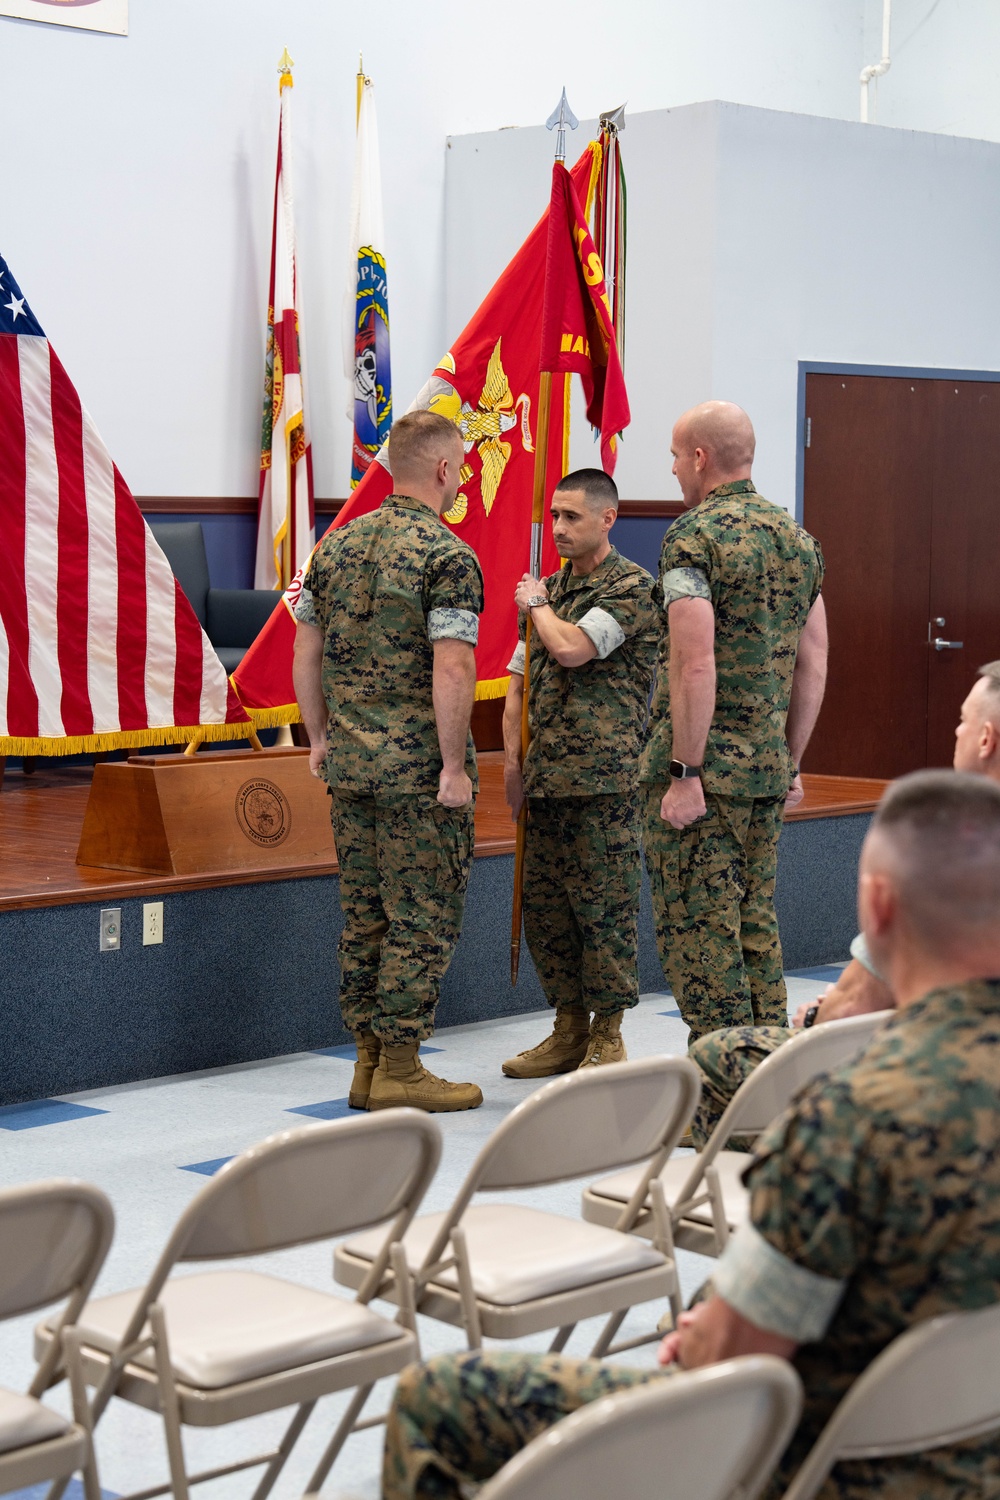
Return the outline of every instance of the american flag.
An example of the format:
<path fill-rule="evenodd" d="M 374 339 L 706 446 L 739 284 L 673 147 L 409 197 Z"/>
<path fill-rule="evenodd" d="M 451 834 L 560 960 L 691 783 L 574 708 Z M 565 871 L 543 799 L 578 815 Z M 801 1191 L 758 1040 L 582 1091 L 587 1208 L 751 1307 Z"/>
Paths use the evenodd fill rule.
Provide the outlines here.
<path fill-rule="evenodd" d="M 235 738 L 247 734 L 248 721 L 222 666 L 70 380 L 6 264 L 0 256 L 0 696 L 0 754 L 60 754 L 200 738 Z"/>

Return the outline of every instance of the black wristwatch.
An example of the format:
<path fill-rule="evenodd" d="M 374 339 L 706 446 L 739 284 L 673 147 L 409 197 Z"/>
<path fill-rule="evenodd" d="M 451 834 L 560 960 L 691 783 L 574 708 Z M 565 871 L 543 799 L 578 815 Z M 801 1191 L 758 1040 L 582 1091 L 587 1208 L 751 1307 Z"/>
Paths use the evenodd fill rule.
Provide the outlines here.
<path fill-rule="evenodd" d="M 669 773 L 671 778 L 679 780 L 684 779 L 694 779 L 700 777 L 702 770 L 702 766 L 692 766 L 676 759 L 672 759 L 669 763 Z"/>
<path fill-rule="evenodd" d="M 820 1007 L 818 1003 L 810 1006 L 806 1011 L 803 1017 L 802 1026 L 803 1029 L 810 1029 L 815 1023 Z"/>

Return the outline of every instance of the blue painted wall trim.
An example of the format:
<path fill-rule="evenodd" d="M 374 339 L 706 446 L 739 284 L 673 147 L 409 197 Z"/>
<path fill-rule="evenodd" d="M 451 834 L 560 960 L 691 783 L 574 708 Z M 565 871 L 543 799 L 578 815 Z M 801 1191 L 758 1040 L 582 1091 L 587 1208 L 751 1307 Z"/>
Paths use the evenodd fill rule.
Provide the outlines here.
<path fill-rule="evenodd" d="M 810 373 L 843 374 L 907 379 L 938 379 L 962 381 L 1000 382 L 1000 371 L 860 364 L 816 361 L 798 361 L 796 441 L 796 495 L 795 518 L 801 525 L 804 511 L 804 470 L 806 403 L 806 376 Z"/>

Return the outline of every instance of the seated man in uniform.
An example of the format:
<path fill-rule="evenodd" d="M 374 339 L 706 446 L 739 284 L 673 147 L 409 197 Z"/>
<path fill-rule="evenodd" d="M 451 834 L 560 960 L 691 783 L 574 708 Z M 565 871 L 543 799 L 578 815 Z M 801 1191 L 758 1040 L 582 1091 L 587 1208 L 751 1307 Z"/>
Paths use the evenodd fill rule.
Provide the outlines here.
<path fill-rule="evenodd" d="M 691 1129 L 691 1143 L 702 1147 L 738 1088 L 760 1062 L 794 1034 L 789 1028 L 772 1026 L 724 1028 L 694 1041 L 688 1054 L 702 1073 L 702 1095 Z M 1000 785 L 1000 660 L 981 667 L 976 682 L 963 703 L 955 740 L 954 765 L 957 770 L 988 776 Z M 851 944 L 852 959 L 836 982 L 819 1001 L 802 1004 L 793 1021 L 795 1028 L 873 1011 L 893 1008 L 893 995 L 871 961 L 863 935 L 859 934 Z M 751 1149 L 748 1138 L 736 1136 L 729 1143 L 730 1149 Z"/>
<path fill-rule="evenodd" d="M 746 1171 L 750 1218 L 731 1238 L 716 1267 L 711 1295 L 686 1314 L 661 1346 L 660 1361 L 669 1369 L 695 1369 L 741 1354 L 766 1353 L 789 1359 L 803 1380 L 803 1416 L 764 1498 L 778 1498 L 843 1395 L 883 1348 L 910 1326 L 939 1314 L 986 1307 L 1000 1300 L 1000 787 L 987 778 L 937 771 L 906 776 L 887 790 L 862 850 L 859 895 L 861 923 L 873 960 L 896 996 L 897 1010 L 858 1059 L 808 1086 L 762 1137 Z M 527 1442 L 565 1414 L 603 1394 L 664 1376 L 560 1356 L 478 1352 L 440 1357 L 403 1373 L 389 1414 L 383 1476 L 385 1500 L 458 1497 L 467 1481 L 483 1482 Z M 821 1500 L 941 1500 L 1000 1493 L 1000 1446 L 993 1435 L 921 1453 L 839 1464 L 821 1491 Z"/>

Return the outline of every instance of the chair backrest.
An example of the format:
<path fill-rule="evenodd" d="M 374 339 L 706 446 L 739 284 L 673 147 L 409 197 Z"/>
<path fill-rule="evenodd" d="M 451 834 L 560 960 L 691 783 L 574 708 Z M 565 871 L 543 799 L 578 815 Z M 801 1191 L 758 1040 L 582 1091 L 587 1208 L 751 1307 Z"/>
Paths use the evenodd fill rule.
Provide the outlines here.
<path fill-rule="evenodd" d="M 796 1031 L 790 1039 L 762 1061 L 735 1093 L 706 1147 L 713 1146 L 713 1156 L 734 1133 L 762 1131 L 785 1109 L 797 1091 L 815 1078 L 851 1060 L 862 1052 L 873 1035 L 894 1012 L 888 1009 L 825 1023 L 807 1030 Z"/>
<path fill-rule="evenodd" d="M 98 1187 L 70 1179 L 56 1179 L 0 1191 L 0 1319 L 7 1319 L 71 1297 L 79 1308 L 93 1285 L 114 1235 L 114 1215 L 110 1201 Z"/>
<path fill-rule="evenodd" d="M 330 1238 L 405 1214 L 408 1223 L 431 1180 L 440 1157 L 441 1135 L 436 1123 L 422 1111 L 401 1108 L 355 1119 L 305 1126 L 267 1139 L 228 1162 L 195 1198 L 178 1223 L 163 1259 L 192 1260 L 240 1257 Z"/>
<path fill-rule="evenodd" d="M 812 1500 L 836 1462 L 922 1452 L 1000 1429 L 1000 1304 L 980 1310 L 943 1315 L 915 1325 L 888 1345 L 854 1384 L 835 1411 L 786 1492 L 784 1500 Z"/>
<path fill-rule="evenodd" d="M 753 1500 L 770 1476 L 794 1429 L 801 1407 L 801 1385 L 795 1372 L 787 1362 L 769 1356 L 738 1358 L 698 1371 L 682 1372 L 601 1399 L 577 1410 L 531 1442 L 479 1491 L 478 1500 L 578 1500 L 582 1496 L 609 1496 L 624 1500 Z"/>
<path fill-rule="evenodd" d="M 700 1083 L 696 1067 L 685 1058 L 661 1056 L 615 1064 L 611 1067 L 586 1069 L 552 1080 L 515 1107 L 483 1147 L 466 1181 L 472 1191 L 535 1187 L 629 1164 L 652 1156 L 672 1133 L 679 1138 L 698 1101 Z"/>
<path fill-rule="evenodd" d="M 151 533 L 165 555 L 176 578 L 204 629 L 207 622 L 207 602 L 210 580 L 203 530 L 200 522 L 165 522 L 149 524 Z"/>

